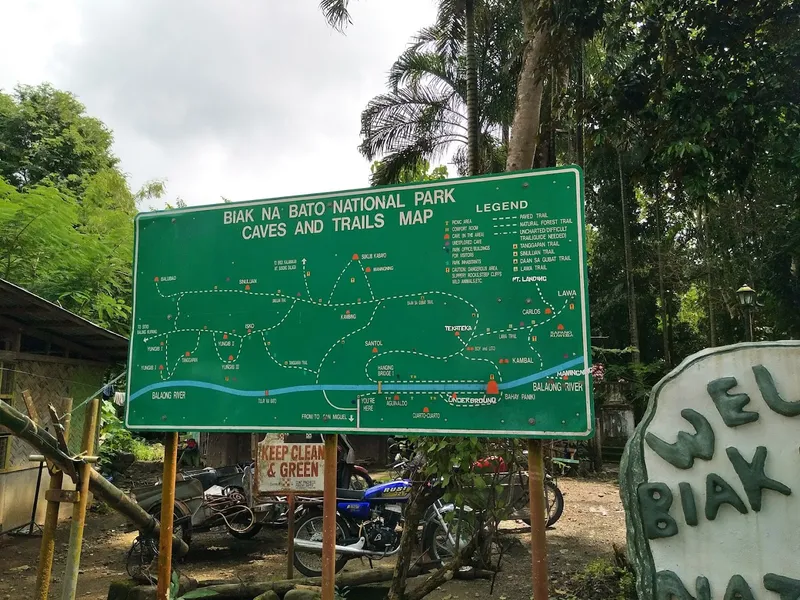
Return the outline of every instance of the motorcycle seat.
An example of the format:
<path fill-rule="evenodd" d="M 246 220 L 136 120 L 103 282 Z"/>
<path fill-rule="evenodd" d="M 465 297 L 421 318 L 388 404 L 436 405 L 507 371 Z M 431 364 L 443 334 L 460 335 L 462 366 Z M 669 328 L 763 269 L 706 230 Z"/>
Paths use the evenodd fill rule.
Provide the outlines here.
<path fill-rule="evenodd" d="M 363 500 L 364 495 L 364 491 L 344 489 L 337 489 L 336 493 L 337 499 L 342 500 Z"/>

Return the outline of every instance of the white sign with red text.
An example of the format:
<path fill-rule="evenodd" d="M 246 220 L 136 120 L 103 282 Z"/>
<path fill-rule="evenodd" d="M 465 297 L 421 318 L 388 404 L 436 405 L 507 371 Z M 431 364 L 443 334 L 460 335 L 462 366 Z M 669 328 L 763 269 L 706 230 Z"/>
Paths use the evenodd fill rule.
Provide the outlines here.
<path fill-rule="evenodd" d="M 286 443 L 282 434 L 270 434 L 258 445 L 257 464 L 257 492 L 261 494 L 292 493 L 321 493 L 324 488 L 324 444 L 316 443 Z"/>

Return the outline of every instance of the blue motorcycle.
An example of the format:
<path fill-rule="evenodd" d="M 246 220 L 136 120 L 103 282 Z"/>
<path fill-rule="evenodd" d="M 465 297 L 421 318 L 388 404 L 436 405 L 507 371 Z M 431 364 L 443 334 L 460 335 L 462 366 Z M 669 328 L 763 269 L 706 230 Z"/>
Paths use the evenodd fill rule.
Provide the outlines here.
<path fill-rule="evenodd" d="M 404 507 L 409 501 L 412 483 L 404 479 L 374 486 L 362 491 L 337 489 L 336 553 L 335 572 L 339 573 L 350 559 L 366 557 L 371 560 L 379 560 L 399 553 Z M 423 516 L 422 550 L 434 561 L 447 559 L 453 556 L 457 547 L 465 547 L 471 539 L 473 528 L 466 518 L 445 518 L 456 510 L 455 505 L 442 503 L 441 494 Z M 318 504 L 306 509 L 296 523 L 293 560 L 296 568 L 307 577 L 321 577 L 321 561 L 323 524 L 322 505 Z M 461 540 L 456 544 L 455 531 Z M 473 512 L 468 508 L 462 508 L 464 512 Z"/>

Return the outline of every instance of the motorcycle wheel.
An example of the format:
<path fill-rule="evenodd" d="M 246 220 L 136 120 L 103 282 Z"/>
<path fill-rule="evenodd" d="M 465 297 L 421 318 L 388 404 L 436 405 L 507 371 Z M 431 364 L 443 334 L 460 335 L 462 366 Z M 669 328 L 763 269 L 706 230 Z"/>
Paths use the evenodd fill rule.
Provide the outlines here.
<path fill-rule="evenodd" d="M 349 489 L 361 491 L 368 489 L 374 486 L 374 482 L 370 476 L 366 471 L 358 470 L 359 471 L 354 470 L 350 476 Z"/>
<path fill-rule="evenodd" d="M 302 539 L 307 541 L 322 542 L 323 520 L 322 510 L 309 510 L 295 523 L 295 539 Z M 299 550 L 295 547 L 293 559 L 294 567 L 306 577 L 321 577 L 322 559 L 321 554 Z M 339 573 L 350 559 L 345 555 L 337 554 L 335 560 L 335 573 Z M 345 538 L 346 533 L 338 518 L 336 524 L 337 531 L 336 542 L 338 545 Z"/>
<path fill-rule="evenodd" d="M 563 494 L 554 482 L 550 480 L 545 480 L 544 484 L 545 488 L 545 509 L 547 512 L 546 527 L 551 527 L 559 520 L 563 513 L 564 507 L 564 501 Z M 528 525 L 531 524 L 530 518 L 522 520 Z M 528 505 L 529 496 L 526 493 L 525 500 Z"/>
<path fill-rule="evenodd" d="M 422 545 L 423 553 L 427 553 L 432 561 L 440 561 L 445 562 L 455 556 L 455 548 L 448 538 L 447 534 L 437 518 L 428 522 L 423 530 Z M 473 526 L 464 518 L 459 525 L 459 547 L 462 548 L 468 545 L 472 539 L 473 535 Z M 455 530 L 456 524 L 455 518 L 448 525 L 452 533 Z"/>
<path fill-rule="evenodd" d="M 181 539 L 188 545 L 191 543 L 192 534 L 190 513 L 181 506 L 177 501 L 174 505 L 173 518 L 175 522 L 179 519 L 184 519 L 181 524 L 179 529 L 175 527 L 175 535 Z M 157 520 L 160 520 L 161 514 L 161 502 L 159 502 L 151 507 L 146 511 Z"/>
<path fill-rule="evenodd" d="M 249 540 L 253 538 L 262 530 L 263 524 L 258 522 L 254 521 L 251 526 L 246 529 L 242 531 L 238 531 L 230 527 L 225 526 L 227 530 L 230 535 L 237 539 L 244 540 Z"/>

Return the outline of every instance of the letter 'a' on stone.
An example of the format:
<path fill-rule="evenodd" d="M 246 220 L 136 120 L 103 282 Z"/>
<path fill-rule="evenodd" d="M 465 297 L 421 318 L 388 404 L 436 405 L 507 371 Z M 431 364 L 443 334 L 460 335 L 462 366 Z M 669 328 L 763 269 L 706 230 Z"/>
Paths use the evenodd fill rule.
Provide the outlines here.
<path fill-rule="evenodd" d="M 706 494 L 705 515 L 708 520 L 715 520 L 718 512 L 722 504 L 729 504 L 735 508 L 742 514 L 746 514 L 748 510 L 733 488 L 718 475 L 713 473 L 708 473 L 706 480 Z"/>
<path fill-rule="evenodd" d="M 704 460 L 712 460 L 714 452 L 715 436 L 710 424 L 703 415 L 692 409 L 685 409 L 681 411 L 681 416 L 693 426 L 696 432 L 694 435 L 682 431 L 677 434 L 677 441 L 672 444 L 665 442 L 653 434 L 648 432 L 645 437 L 646 442 L 656 454 L 677 468 L 686 470 L 693 466 L 695 458 L 700 458 Z"/>
<path fill-rule="evenodd" d="M 655 592 L 655 600 L 695 600 L 695 597 L 688 592 L 679 577 L 673 571 L 663 570 L 656 573 Z M 699 576 L 696 580 L 696 600 L 711 600 L 710 587 L 709 583 L 706 577 Z"/>
<path fill-rule="evenodd" d="M 666 484 L 658 482 L 647 482 L 639 485 L 637 489 L 641 518 L 645 533 L 648 539 L 652 539 L 672 537 L 678 533 L 677 522 L 670 516 L 668 512 L 673 500 L 672 492 Z"/>
<path fill-rule="evenodd" d="M 771 374 L 763 365 L 755 365 L 752 368 L 758 386 L 764 400 L 771 410 L 783 416 L 790 417 L 794 417 L 800 415 L 800 401 L 785 401 L 778 392 Z"/>
<path fill-rule="evenodd" d="M 735 427 L 756 421 L 760 418 L 757 412 L 743 410 L 743 407 L 747 405 L 750 401 L 750 397 L 745 393 L 733 394 L 728 394 L 728 391 L 738 385 L 737 381 L 735 377 L 724 377 L 712 381 L 707 384 L 707 390 L 718 410 L 726 426 L 731 427 Z"/>
<path fill-rule="evenodd" d="M 764 587 L 768 590 L 778 594 L 781 600 L 800 600 L 800 580 L 778 575 L 771 573 L 767 573 L 763 578 Z"/>
<path fill-rule="evenodd" d="M 758 446 L 752 461 L 749 464 L 735 447 L 726 448 L 727 455 L 741 481 L 751 507 L 753 511 L 757 512 L 761 511 L 762 495 L 762 489 L 769 489 L 787 496 L 791 494 L 791 489 L 783 484 L 766 476 L 765 471 L 765 463 L 767 456 L 767 448 L 763 446 Z"/>
<path fill-rule="evenodd" d="M 751 589 L 742 576 L 737 574 L 730 578 L 724 597 L 724 600 L 755 600 Z"/>

